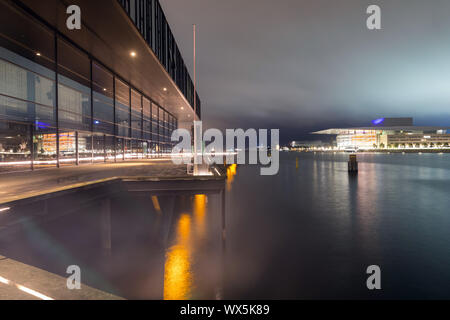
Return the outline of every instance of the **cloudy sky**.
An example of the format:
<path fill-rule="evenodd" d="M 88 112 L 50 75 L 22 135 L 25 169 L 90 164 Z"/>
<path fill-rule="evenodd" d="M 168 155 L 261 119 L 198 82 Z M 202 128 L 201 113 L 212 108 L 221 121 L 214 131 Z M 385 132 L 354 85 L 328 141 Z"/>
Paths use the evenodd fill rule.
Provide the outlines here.
<path fill-rule="evenodd" d="M 307 138 L 307 132 L 333 127 L 367 125 L 372 119 L 387 116 L 414 116 L 417 125 L 450 125 L 450 0 L 338 0 L 160 0 L 187 64 L 192 69 L 192 24 L 197 23 L 198 89 L 203 105 L 203 119 L 207 127 L 228 128 L 280 128 L 282 141 Z M 382 30 L 372 31 L 366 28 L 366 9 L 371 4 L 380 5 L 382 12 Z"/>

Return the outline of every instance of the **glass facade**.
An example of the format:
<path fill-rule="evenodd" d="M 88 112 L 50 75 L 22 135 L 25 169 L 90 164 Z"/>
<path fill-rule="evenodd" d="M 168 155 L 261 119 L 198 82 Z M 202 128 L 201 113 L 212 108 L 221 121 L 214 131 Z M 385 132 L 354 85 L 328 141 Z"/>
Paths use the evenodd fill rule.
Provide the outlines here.
<path fill-rule="evenodd" d="M 182 92 L 190 104 L 194 107 L 194 85 L 183 59 L 170 27 L 167 22 L 165 15 L 158 0 L 118 0 L 145 40 L 158 58 L 161 63 Z M 197 93 L 195 93 L 196 99 L 197 114 L 201 118 L 201 102 Z"/>
<path fill-rule="evenodd" d="M 99 61 L 95 60 L 26 13 L 0 1 L 0 20 L 9 22 L 0 24 L 0 172 L 4 171 L 41 168 L 86 163 L 116 161 L 154 157 L 170 150 L 172 146 L 169 135 L 176 127 L 176 118 L 151 100 L 150 93 L 140 92 L 121 79 Z"/>

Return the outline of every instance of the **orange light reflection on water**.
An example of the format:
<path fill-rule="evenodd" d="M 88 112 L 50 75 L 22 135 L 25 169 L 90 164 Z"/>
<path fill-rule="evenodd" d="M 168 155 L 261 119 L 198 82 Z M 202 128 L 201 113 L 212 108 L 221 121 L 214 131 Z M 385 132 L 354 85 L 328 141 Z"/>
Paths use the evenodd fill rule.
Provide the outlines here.
<path fill-rule="evenodd" d="M 237 173 L 237 165 L 235 164 L 231 164 L 227 169 L 227 191 L 230 191 L 232 187 L 232 184 Z"/>
<path fill-rule="evenodd" d="M 206 195 L 200 194 L 199 195 L 195 195 L 194 200 L 194 214 L 196 227 L 196 231 L 198 239 L 201 240 L 204 238 L 206 230 L 205 221 L 206 207 L 207 199 Z"/>
<path fill-rule="evenodd" d="M 166 258 L 164 280 L 164 300 L 186 300 L 191 297 L 193 281 L 191 266 L 191 249 L 190 245 L 191 227 L 191 219 L 190 215 L 185 213 L 180 216 L 177 226 L 176 244 L 171 247 L 166 254 Z"/>
<path fill-rule="evenodd" d="M 195 288 L 193 267 L 192 269 L 195 246 L 200 244 L 204 239 L 206 231 L 207 196 L 202 194 L 194 195 L 193 212 L 193 219 L 189 213 L 182 213 L 177 223 L 175 243 L 168 251 L 166 255 L 164 282 L 164 300 L 187 300 L 192 298 L 194 288 Z"/>

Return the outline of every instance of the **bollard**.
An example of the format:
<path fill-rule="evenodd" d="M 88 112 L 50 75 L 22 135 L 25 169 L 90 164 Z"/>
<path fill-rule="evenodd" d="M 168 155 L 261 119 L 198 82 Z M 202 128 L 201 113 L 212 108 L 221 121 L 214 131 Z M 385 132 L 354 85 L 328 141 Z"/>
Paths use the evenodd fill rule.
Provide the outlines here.
<path fill-rule="evenodd" d="M 348 165 L 348 169 L 349 173 L 354 173 L 358 172 L 358 164 L 356 154 L 351 154 L 349 158 Z"/>

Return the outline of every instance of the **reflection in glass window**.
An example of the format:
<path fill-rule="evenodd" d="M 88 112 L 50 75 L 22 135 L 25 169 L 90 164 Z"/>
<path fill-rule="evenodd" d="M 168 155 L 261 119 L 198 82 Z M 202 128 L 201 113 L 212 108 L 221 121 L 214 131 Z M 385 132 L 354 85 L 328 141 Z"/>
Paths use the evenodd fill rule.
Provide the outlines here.
<path fill-rule="evenodd" d="M 79 129 L 90 130 L 90 115 L 91 111 L 90 92 L 90 88 L 84 86 L 61 75 L 58 76 L 58 90 L 59 112 L 58 112 L 60 123 L 60 127 L 71 129 Z"/>
<path fill-rule="evenodd" d="M 58 73 L 79 83 L 87 87 L 91 86 L 90 85 L 90 61 L 88 56 L 68 43 L 58 38 Z"/>
<path fill-rule="evenodd" d="M 31 150 L 30 127 L 29 125 L 9 122 L 4 122 L 0 121 L 0 163 L 3 163 L 0 167 L 0 173 L 4 171 L 20 170 L 27 166 L 25 162 L 31 160 Z M 23 160 L 24 164 L 22 167 L 17 165 L 16 162 L 21 162 Z M 7 164 L 11 162 L 11 166 Z"/>
<path fill-rule="evenodd" d="M 164 109 L 163 113 L 162 122 L 162 133 L 161 133 L 163 137 L 162 140 L 164 142 L 168 142 L 168 114 Z"/>
<path fill-rule="evenodd" d="M 132 133 L 132 137 L 137 138 L 141 138 L 142 128 L 142 114 L 141 95 L 137 92 L 133 90 L 131 92 L 131 121 Z"/>
<path fill-rule="evenodd" d="M 129 88 L 126 84 L 121 81 L 116 79 L 116 87 L 115 85 L 116 93 L 116 113 L 117 135 L 120 136 L 129 137 L 130 119 L 130 95 Z"/>
<path fill-rule="evenodd" d="M 92 74 L 93 80 L 92 84 L 93 88 L 93 124 L 94 132 L 101 132 L 109 134 L 114 134 L 114 114 L 113 85 L 113 75 L 97 64 L 93 63 L 92 69 L 93 75 Z"/>
<path fill-rule="evenodd" d="M 55 85 L 54 80 L 38 74 L 16 64 L 17 63 L 24 63 L 25 59 L 3 48 L 0 48 L 0 115 L 4 118 L 20 121 L 46 121 L 48 125 L 54 125 L 55 93 Z M 36 63 L 28 60 L 26 64 L 28 68 L 29 66 Z M 49 75 L 53 72 L 47 68 L 44 72 Z M 44 70 L 45 68 L 40 66 L 39 68 L 33 68 Z M 12 60 L 12 62 L 5 60 L 6 59 Z"/>
<path fill-rule="evenodd" d="M 151 104 L 149 100 L 144 97 L 143 100 L 143 139 L 147 140 L 151 140 Z"/>
<path fill-rule="evenodd" d="M 152 107 L 152 139 L 154 142 L 158 142 L 159 140 L 159 107 L 155 104 L 153 102 Z"/>

